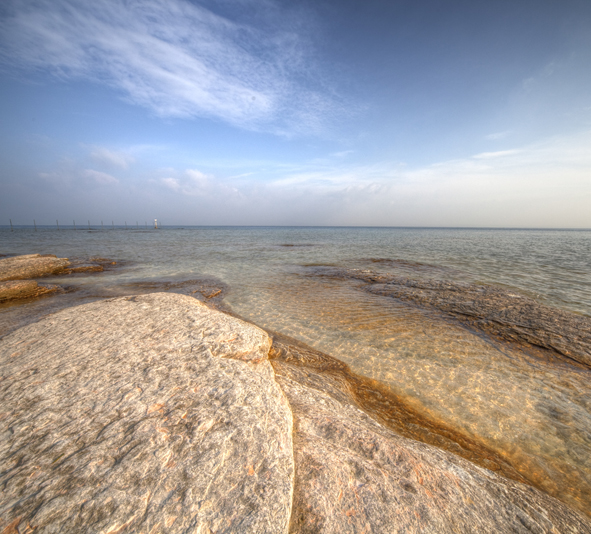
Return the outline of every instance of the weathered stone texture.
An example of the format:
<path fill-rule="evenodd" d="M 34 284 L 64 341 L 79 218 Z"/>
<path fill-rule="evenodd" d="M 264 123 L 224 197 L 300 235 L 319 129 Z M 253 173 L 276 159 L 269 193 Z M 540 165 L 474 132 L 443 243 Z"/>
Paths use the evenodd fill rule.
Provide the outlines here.
<path fill-rule="evenodd" d="M 358 392 L 359 385 L 343 363 L 282 339 L 270 354 L 270 337 L 259 328 L 212 309 L 185 295 L 157 293 L 147 295 L 116 298 L 67 309 L 14 332 L 0 340 L 0 532 L 153 533 L 342 533 L 413 533 L 484 532 L 591 533 L 590 519 L 535 488 L 501 476 L 437 447 L 409 438 L 414 436 L 437 443 L 437 428 L 399 405 L 388 417 L 398 420 L 388 428 L 378 422 L 388 418 L 382 412 L 389 404 Z M 481 464 L 490 452 L 470 448 L 466 440 L 443 436 Z"/>
<path fill-rule="evenodd" d="M 0 281 L 15 280 L 24 280 L 57 274 L 64 271 L 70 264 L 69 260 L 65 258 L 58 258 L 54 255 L 28 254 L 30 255 L 24 255 L 0 259 Z"/>
<path fill-rule="evenodd" d="M 304 386 L 284 376 L 277 377 L 289 400 L 294 416 L 294 445 L 296 465 L 296 477 L 290 533 L 301 533 L 481 533 L 591 533 L 591 522 L 559 501 L 529 486 L 503 478 L 445 451 L 398 435 L 381 426 L 356 407 L 316 389 Z"/>
<path fill-rule="evenodd" d="M 0 301 L 36 297 L 45 294 L 57 291 L 60 286 L 52 285 L 39 285 L 35 280 L 17 280 L 15 281 L 8 281 L 0 282 Z"/>
<path fill-rule="evenodd" d="M 68 309 L 14 332 L 0 342 L 0 404 L 2 408 L 0 450 L 0 529 L 16 524 L 22 533 L 28 525 L 40 532 L 286 532 L 290 515 L 293 479 L 292 416 L 267 359 L 270 341 L 262 330 L 206 307 L 191 297 L 171 294 L 153 294 L 137 297 L 113 299 Z"/>

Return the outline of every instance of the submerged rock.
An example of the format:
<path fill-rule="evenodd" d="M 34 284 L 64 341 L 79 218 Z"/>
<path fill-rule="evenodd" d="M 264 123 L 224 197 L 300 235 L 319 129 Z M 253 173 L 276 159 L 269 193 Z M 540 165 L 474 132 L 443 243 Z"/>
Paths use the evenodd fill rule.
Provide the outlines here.
<path fill-rule="evenodd" d="M 70 263 L 69 267 L 59 274 L 76 274 L 81 273 L 102 272 L 106 270 L 112 270 L 113 268 L 121 266 L 121 262 L 114 261 L 110 259 L 99 257 L 92 257 L 90 258 L 78 258 L 70 259 Z"/>
<path fill-rule="evenodd" d="M 508 477 L 513 475 L 502 466 L 507 464 L 530 484 L 591 516 L 591 401 L 591 370 L 583 363 L 591 338 L 591 319 L 551 308 L 503 289 L 433 280 L 414 280 L 366 271 L 319 266 L 308 271 L 337 281 L 351 281 L 344 288 L 365 291 L 388 318 L 382 332 L 394 338 L 415 325 L 410 346 L 382 343 L 375 351 L 372 370 L 356 362 L 357 354 L 340 355 L 354 370 L 386 383 L 392 392 L 403 398 L 426 420 L 438 422 L 444 428 L 470 438 L 469 449 L 476 443 L 493 452 L 492 459 Z M 543 342 L 548 338 L 554 339 L 552 344 Z M 460 454 L 448 445 L 443 447 Z M 561 348 L 563 354 L 551 347 Z"/>
<path fill-rule="evenodd" d="M 81 264 L 83 265 L 78 265 L 68 268 L 65 272 L 65 274 L 75 274 L 79 273 L 98 272 L 103 272 L 105 268 L 101 265 L 97 264 Z"/>
<path fill-rule="evenodd" d="M 20 299 L 35 297 L 54 292 L 59 290 L 59 286 L 53 285 L 39 285 L 35 280 L 16 280 L 14 281 L 8 281 L 0 282 L 0 302 L 9 300 Z"/>
<path fill-rule="evenodd" d="M 129 293 L 164 292 L 172 292 L 191 296 L 203 302 L 205 302 L 211 307 L 220 308 L 227 292 L 227 287 L 223 282 L 211 276 L 202 276 L 198 278 L 184 279 L 174 279 L 140 280 L 123 284 L 121 288 Z"/>
<path fill-rule="evenodd" d="M 204 306 L 191 297 L 171 294 L 154 294 L 136 297 L 119 298 L 67 309 L 8 335 L 0 342 L 2 433 L 0 444 L 0 483 L 3 489 L 0 507 L 1 529 L 11 525 L 43 532 L 286 532 L 290 514 L 293 476 L 292 416 L 267 359 L 270 341 L 262 330 Z"/>
<path fill-rule="evenodd" d="M 54 255 L 28 254 L 30 255 L 24 255 L 0 259 L 0 281 L 17 280 L 24 280 L 42 277 L 60 273 L 64 271 L 70 264 L 69 260 L 65 258 L 58 258 Z"/>
<path fill-rule="evenodd" d="M 591 368 L 591 318 L 577 315 L 544 305 L 529 298 L 498 287 L 433 280 L 417 280 L 364 270 L 329 267 L 318 267 L 310 272 L 320 276 L 363 281 L 368 284 L 365 289 L 375 294 L 387 296 L 425 308 L 444 312 L 463 324 L 509 342 L 524 343 L 551 351 L 570 361 Z"/>

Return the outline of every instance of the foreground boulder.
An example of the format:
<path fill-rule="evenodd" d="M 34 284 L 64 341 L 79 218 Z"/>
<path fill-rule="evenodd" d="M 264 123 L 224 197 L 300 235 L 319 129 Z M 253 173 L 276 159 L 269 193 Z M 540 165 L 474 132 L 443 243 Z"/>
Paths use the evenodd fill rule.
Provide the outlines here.
<path fill-rule="evenodd" d="M 24 255 L 0 259 L 0 281 L 17 280 L 24 280 L 42 277 L 60 273 L 64 271 L 70 264 L 69 260 L 65 258 L 58 258 L 54 255 L 28 254 L 30 255 Z"/>
<path fill-rule="evenodd" d="M 260 329 L 206 307 L 191 297 L 169 294 L 154 294 L 137 297 L 114 299 L 71 308 L 10 334 L 0 344 L 2 426 L 0 439 L 1 529 L 21 533 L 28 527 L 38 532 L 287 532 L 293 482 L 292 419 L 287 402 L 275 380 L 267 356 L 271 340 Z"/>
<path fill-rule="evenodd" d="M 316 354 L 286 347 L 269 358 L 271 340 L 263 330 L 207 307 L 189 296 L 160 293 L 118 298 L 64 310 L 10 334 L 0 341 L 0 532 L 142 532 L 198 533 L 369 532 L 538 532 L 591 533 L 591 521 L 559 501 L 527 485 L 500 476 L 440 448 L 403 436 L 380 424 L 356 403 L 348 382 L 336 372 L 327 373 L 314 360 Z"/>

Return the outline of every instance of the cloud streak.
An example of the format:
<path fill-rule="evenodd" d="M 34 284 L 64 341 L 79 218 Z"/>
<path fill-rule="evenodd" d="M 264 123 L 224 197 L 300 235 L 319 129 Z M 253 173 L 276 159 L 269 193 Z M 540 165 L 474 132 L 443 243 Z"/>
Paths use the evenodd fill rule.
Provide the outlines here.
<path fill-rule="evenodd" d="M 569 136 L 560 136 L 479 157 L 483 153 L 414 168 L 398 163 L 386 162 L 370 165 L 310 161 L 304 164 L 264 161 L 244 162 L 238 174 L 234 163 L 193 167 L 186 163 L 178 167 L 147 169 L 141 155 L 130 169 L 111 174 L 90 168 L 86 154 L 78 160 L 62 160 L 53 168 L 44 169 L 40 181 L 51 185 L 51 193 L 61 198 L 83 189 L 92 190 L 93 198 L 109 191 L 118 192 L 94 210 L 99 213 L 110 211 L 113 202 L 119 202 L 126 210 L 129 197 L 138 211 L 147 209 L 173 224 L 313 225 L 518 227 L 591 228 L 591 183 L 589 179 L 591 166 L 591 131 Z"/>
<path fill-rule="evenodd" d="M 136 160 L 131 156 L 121 151 L 111 150 L 105 147 L 95 146 L 91 150 L 90 155 L 91 159 L 96 163 L 109 167 L 121 169 L 126 169 Z"/>
<path fill-rule="evenodd" d="M 124 2 L 109 0 L 7 0 L 0 10 L 0 59 L 4 64 L 51 73 L 61 79 L 85 79 L 108 85 L 122 92 L 133 103 L 144 107 L 163 117 L 205 117 L 218 119 L 242 128 L 280 133 L 318 132 L 336 105 L 333 97 L 311 87 L 317 74 L 311 72 L 315 63 L 308 39 L 281 21 L 280 12 L 274 17 L 253 17 L 249 24 L 231 20 L 186 0 L 131 0 Z M 254 12 L 261 9 L 254 0 L 245 0 L 239 3 Z"/>
<path fill-rule="evenodd" d="M 108 185 L 115 184 L 119 182 L 119 180 L 113 176 L 109 174 L 91 169 L 87 169 L 83 171 L 83 176 L 101 185 Z"/>
<path fill-rule="evenodd" d="M 559 227 L 591 228 L 591 184 L 589 180 L 591 131 L 576 135 L 553 138 L 517 149 L 481 154 L 468 158 L 446 161 L 433 165 L 411 169 L 385 163 L 370 166 L 317 169 L 282 176 L 270 183 L 264 195 L 291 216 L 291 224 L 299 224 L 297 212 L 310 213 L 310 224 L 409 226 Z"/>

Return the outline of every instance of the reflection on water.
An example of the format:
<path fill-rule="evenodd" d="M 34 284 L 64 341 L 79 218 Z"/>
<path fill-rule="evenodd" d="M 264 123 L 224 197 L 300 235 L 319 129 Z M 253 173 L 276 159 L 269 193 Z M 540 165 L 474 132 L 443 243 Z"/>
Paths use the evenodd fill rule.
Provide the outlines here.
<path fill-rule="evenodd" d="M 73 278 L 52 277 L 45 281 L 68 287 L 65 294 L 17 305 L 0 305 L 0 334 L 63 306 L 116 295 L 165 289 L 192 293 L 204 299 L 223 287 L 224 302 L 236 313 L 265 328 L 285 334 L 346 362 L 355 373 L 378 380 L 405 402 L 409 409 L 464 435 L 512 466 L 523 479 L 587 512 L 591 509 L 591 371 L 538 357 L 534 350 L 502 343 L 458 325 L 439 313 L 419 309 L 391 298 L 364 292 L 358 282 L 304 277 L 301 265 L 319 264 L 372 269 L 407 277 L 503 285 L 547 304 L 591 317 L 591 268 L 588 252 L 590 232 L 366 229 L 243 229 L 213 228 L 139 232 L 118 230 L 100 232 L 48 231 L 0 231 L 1 253 L 51 253 L 67 257 L 99 256 L 129 263 L 120 270 Z"/>

